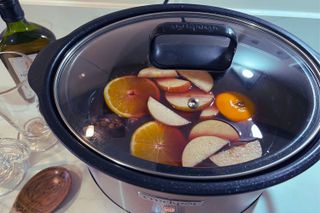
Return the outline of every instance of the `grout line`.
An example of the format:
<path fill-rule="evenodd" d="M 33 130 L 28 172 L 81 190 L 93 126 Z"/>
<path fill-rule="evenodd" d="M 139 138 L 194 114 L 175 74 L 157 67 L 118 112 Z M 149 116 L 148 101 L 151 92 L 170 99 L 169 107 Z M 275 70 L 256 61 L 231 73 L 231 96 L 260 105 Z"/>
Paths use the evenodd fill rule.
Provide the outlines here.
<path fill-rule="evenodd" d="M 42 1 L 36 0 L 21 0 L 22 5 L 28 5 L 51 6 L 73 7 L 96 8 L 102 9 L 105 8 L 116 9 L 120 10 L 121 9 L 135 7 L 144 5 L 146 4 L 125 3 L 121 3 L 93 1 L 91 2 L 87 1 L 65 0 L 40 0 Z M 277 10 L 273 10 L 251 9 L 229 8 L 229 9 L 256 16 L 261 16 L 280 17 L 295 18 L 316 19 L 320 19 L 320 13 L 312 12 L 289 11 Z"/>

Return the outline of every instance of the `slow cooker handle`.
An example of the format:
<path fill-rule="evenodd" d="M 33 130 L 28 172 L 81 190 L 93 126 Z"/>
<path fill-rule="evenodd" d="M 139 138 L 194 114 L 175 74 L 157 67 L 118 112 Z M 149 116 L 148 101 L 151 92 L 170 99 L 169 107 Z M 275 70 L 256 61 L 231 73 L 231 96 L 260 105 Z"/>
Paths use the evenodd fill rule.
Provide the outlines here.
<path fill-rule="evenodd" d="M 191 69 L 208 70 L 214 72 L 218 72 L 225 71 L 230 66 L 237 47 L 237 37 L 235 32 L 230 27 L 223 25 L 204 23 L 178 22 L 169 22 L 158 25 L 155 29 L 151 38 L 149 57 L 150 63 L 154 66 L 163 69 Z"/>
<path fill-rule="evenodd" d="M 28 80 L 31 87 L 39 97 L 46 94 L 45 90 L 50 87 L 50 76 L 56 73 L 52 73 L 53 70 L 55 71 L 56 69 L 52 69 L 53 64 L 55 64 L 54 61 L 56 61 L 59 55 L 63 48 L 66 44 L 66 37 L 55 41 L 44 48 L 37 56 L 33 62 L 29 70 L 28 75 Z M 40 107 L 41 109 L 41 105 L 40 103 Z"/>

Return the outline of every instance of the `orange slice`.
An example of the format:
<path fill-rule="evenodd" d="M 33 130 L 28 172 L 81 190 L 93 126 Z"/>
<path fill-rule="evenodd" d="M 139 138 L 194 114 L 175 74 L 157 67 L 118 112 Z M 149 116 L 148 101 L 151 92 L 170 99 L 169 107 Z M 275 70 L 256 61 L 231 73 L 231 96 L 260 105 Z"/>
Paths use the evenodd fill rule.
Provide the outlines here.
<path fill-rule="evenodd" d="M 219 94 L 216 98 L 216 99 L 215 103 L 220 113 L 230 120 L 233 121 L 237 122 L 241 121 L 246 120 L 253 116 L 255 110 L 254 109 L 254 105 L 252 101 L 247 97 L 239 93 L 233 92 L 227 92 Z"/>
<path fill-rule="evenodd" d="M 183 135 L 180 130 L 174 127 L 167 126 L 156 121 L 152 121 L 142 125 L 136 130 L 132 136 L 131 141 L 131 154 L 139 158 L 157 163 L 177 166 L 181 166 L 182 154 L 183 150 L 186 145 L 186 141 Z"/>
<path fill-rule="evenodd" d="M 104 90 L 104 98 L 106 103 L 111 110 L 118 115 L 122 117 L 131 118 L 138 118 L 148 114 L 147 101 L 150 96 L 156 99 L 160 99 L 160 92 L 158 88 L 153 81 L 145 78 L 139 78 L 135 76 L 123 76 L 110 81 L 107 85 Z"/>

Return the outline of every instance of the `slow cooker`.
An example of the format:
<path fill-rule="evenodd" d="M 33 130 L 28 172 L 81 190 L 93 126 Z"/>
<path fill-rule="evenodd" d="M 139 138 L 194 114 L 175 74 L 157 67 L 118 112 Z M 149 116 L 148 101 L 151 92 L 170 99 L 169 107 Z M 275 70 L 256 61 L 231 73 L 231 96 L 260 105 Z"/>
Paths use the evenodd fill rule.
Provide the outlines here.
<path fill-rule="evenodd" d="M 93 20 L 51 44 L 37 56 L 29 72 L 29 82 L 39 98 L 41 112 L 52 130 L 67 148 L 88 165 L 93 178 L 104 193 L 125 211 L 136 213 L 156 212 L 242 212 L 259 197 L 264 189 L 287 180 L 299 174 L 317 162 L 320 158 L 319 125 L 320 63 L 316 52 L 294 36 L 274 25 L 258 18 L 237 12 L 215 7 L 185 4 L 166 4 L 145 6 L 119 11 Z"/>

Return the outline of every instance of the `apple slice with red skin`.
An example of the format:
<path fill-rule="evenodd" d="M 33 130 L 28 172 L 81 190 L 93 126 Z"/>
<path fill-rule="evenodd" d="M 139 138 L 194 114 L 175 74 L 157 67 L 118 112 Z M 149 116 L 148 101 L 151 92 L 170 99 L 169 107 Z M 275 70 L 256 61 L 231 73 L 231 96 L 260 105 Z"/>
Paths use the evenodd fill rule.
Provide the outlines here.
<path fill-rule="evenodd" d="M 213 87 L 214 83 L 212 76 L 206 71 L 198 70 L 178 70 L 178 73 L 183 77 L 190 81 L 197 87 L 202 90 L 206 92 L 210 92 Z"/>
<path fill-rule="evenodd" d="M 190 123 L 191 122 L 187 120 L 173 111 L 162 104 L 155 99 L 151 97 L 149 97 L 147 104 L 149 111 L 153 118 L 162 123 L 171 126 L 182 126 L 186 125 Z"/>
<path fill-rule="evenodd" d="M 203 136 L 192 139 L 188 144 L 187 144 L 183 151 L 182 158 L 182 165 L 185 167 L 192 167 L 198 164 L 204 160 L 208 158 L 218 151 L 223 147 L 229 143 L 229 141 L 224 139 L 213 136 Z"/>
<path fill-rule="evenodd" d="M 200 120 L 206 120 L 211 119 L 218 115 L 219 111 L 217 107 L 216 106 L 212 104 L 212 105 L 208 107 L 203 110 L 202 111 L 200 114 Z"/>
<path fill-rule="evenodd" d="M 192 128 L 190 132 L 189 137 L 190 140 L 197 137 L 202 136 L 214 136 L 222 138 L 228 140 L 232 141 L 236 141 L 240 138 L 239 134 L 235 128 L 229 124 L 223 121 L 217 120 L 207 120 L 201 122 L 197 124 Z"/>
<path fill-rule="evenodd" d="M 176 77 L 178 76 L 176 70 L 167 69 L 169 70 L 161 69 L 159 69 L 155 67 L 148 67 L 139 71 L 138 76 L 138 77 L 153 78 L 169 78 Z"/>
<path fill-rule="evenodd" d="M 256 141 L 249 142 L 243 145 L 240 145 L 229 148 L 231 149 L 224 150 L 210 157 L 210 160 L 218 166 L 227 166 L 239 164 L 260 158 L 262 155 L 262 150 L 260 142 L 258 140 L 254 140 Z"/>
<path fill-rule="evenodd" d="M 210 105 L 214 99 L 214 95 L 210 93 L 206 93 L 198 89 L 194 88 L 187 92 L 181 93 L 174 93 L 166 92 L 165 97 L 168 102 L 176 109 L 183 111 L 189 112 L 194 111 L 200 111 Z M 195 101 L 197 106 L 193 108 L 189 107 L 189 104 L 191 100 Z"/>
<path fill-rule="evenodd" d="M 188 81 L 182 79 L 172 78 L 165 78 L 161 79 L 156 79 L 156 81 L 159 87 L 163 90 L 169 92 L 179 93 L 182 92 L 187 92 L 192 86 L 192 84 Z"/>

